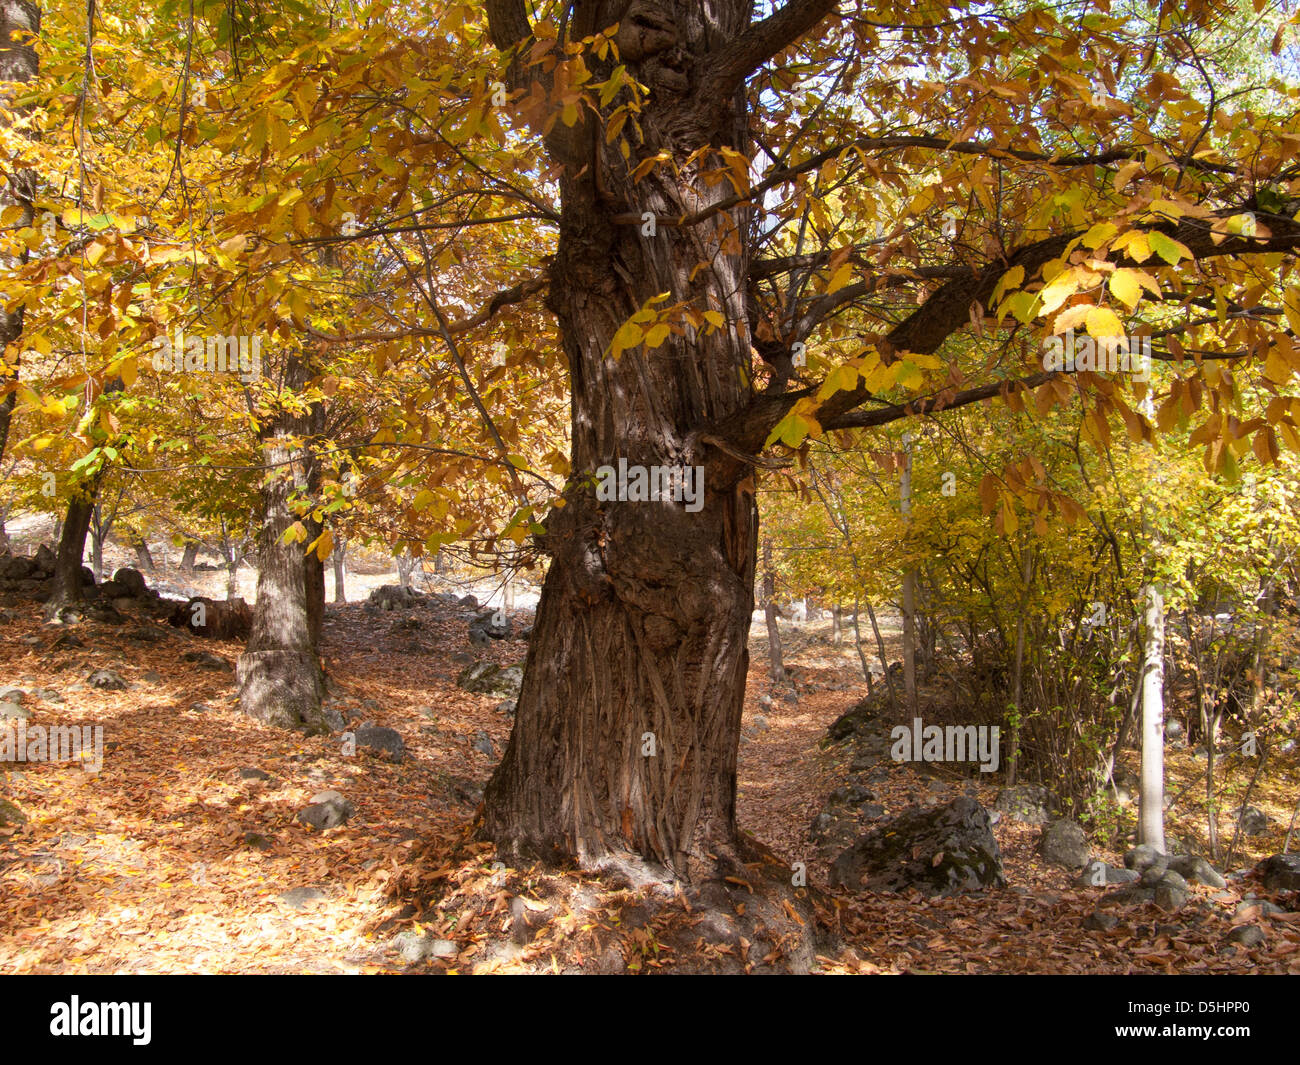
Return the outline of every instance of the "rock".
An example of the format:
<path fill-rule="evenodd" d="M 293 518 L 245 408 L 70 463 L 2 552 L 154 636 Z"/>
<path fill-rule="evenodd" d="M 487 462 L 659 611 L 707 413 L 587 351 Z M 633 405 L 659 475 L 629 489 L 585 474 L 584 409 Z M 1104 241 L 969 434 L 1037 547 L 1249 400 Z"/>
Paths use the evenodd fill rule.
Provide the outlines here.
<path fill-rule="evenodd" d="M 277 897 L 286 904 L 295 909 L 303 909 L 308 903 L 325 899 L 326 895 L 318 889 L 313 887 L 296 887 L 282 893 Z"/>
<path fill-rule="evenodd" d="M 1141 844 L 1128 851 L 1124 857 L 1125 867 L 1136 871 L 1140 874 L 1164 857 L 1152 844 Z"/>
<path fill-rule="evenodd" d="M 1038 785 L 1018 785 L 1000 790 L 994 802 L 994 809 L 998 811 L 1014 821 L 1033 824 L 1046 824 L 1059 814 L 1059 801 L 1055 795 L 1046 788 Z"/>
<path fill-rule="evenodd" d="M 755 729 L 761 732 L 770 730 L 770 726 L 766 717 L 761 714 L 755 714 L 752 720 L 752 724 Z"/>
<path fill-rule="evenodd" d="M 93 671 L 87 678 L 87 681 L 93 688 L 112 691 L 123 691 L 128 689 L 129 685 L 122 677 L 113 671 L 104 669 Z"/>
<path fill-rule="evenodd" d="M 326 726 L 333 732 L 341 732 L 345 730 L 347 726 L 347 722 L 343 713 L 337 707 L 322 707 L 322 719 Z"/>
<path fill-rule="evenodd" d="M 1158 854 L 1153 862 L 1146 867 L 1141 873 L 1140 880 L 1144 886 L 1153 887 L 1164 878 L 1168 870 L 1168 858 L 1163 854 Z"/>
<path fill-rule="evenodd" d="M 1300 853 L 1273 855 L 1259 863 L 1254 870 L 1265 888 L 1271 891 L 1300 890 Z"/>
<path fill-rule="evenodd" d="M 495 695 L 506 698 L 517 698 L 522 685 L 523 668 L 520 664 L 501 668 L 490 662 L 478 662 L 469 666 L 458 675 L 457 684 L 463 689 L 474 693 Z"/>
<path fill-rule="evenodd" d="M 203 714 L 209 714 L 214 712 L 214 709 L 208 704 L 200 702 L 195 703 L 190 705 L 188 709 L 192 712 Z"/>
<path fill-rule="evenodd" d="M 1235 928 L 1225 937 L 1228 943 L 1238 944 L 1248 949 L 1262 945 L 1265 941 L 1266 937 L 1262 929 L 1255 925 L 1245 924 Z"/>
<path fill-rule="evenodd" d="M 30 717 L 30 710 L 20 704 L 8 701 L 0 701 L 0 719 L 26 719 Z"/>
<path fill-rule="evenodd" d="M 10 801 L 0 797 L 0 828 L 13 828 L 26 823 L 28 819 L 22 810 Z"/>
<path fill-rule="evenodd" d="M 263 781 L 268 781 L 272 779 L 271 775 L 258 768 L 250 767 L 244 767 L 237 770 L 241 779 Z"/>
<path fill-rule="evenodd" d="M 1287 913 L 1284 909 L 1268 900 L 1253 898 L 1248 898 L 1239 903 L 1235 908 L 1234 916 L 1238 917 L 1247 916 L 1254 918 L 1261 916 L 1272 916 Z"/>
<path fill-rule="evenodd" d="M 274 845 L 274 838 L 260 833 L 250 831 L 245 833 L 243 838 L 246 845 L 262 851 L 268 850 Z"/>
<path fill-rule="evenodd" d="M 54 704 L 61 704 L 65 701 L 64 698 L 57 689 L 49 688 L 39 688 L 34 694 L 43 701 Z"/>
<path fill-rule="evenodd" d="M 33 559 L 23 556 L 4 556 L 0 561 L 0 577 L 14 581 L 26 579 L 31 577 L 39 571 Z"/>
<path fill-rule="evenodd" d="M 148 593 L 147 581 L 141 572 L 131 567 L 123 567 L 114 572 L 112 581 L 126 590 L 125 594 L 134 598 L 144 598 Z"/>
<path fill-rule="evenodd" d="M 1093 860 L 1088 862 L 1079 876 L 1074 882 L 1075 886 L 1086 887 L 1133 883 L 1139 880 L 1139 874 L 1132 870 L 1112 867 L 1101 861 Z"/>
<path fill-rule="evenodd" d="M 477 610 L 479 607 L 479 603 L 475 596 L 471 595 L 466 595 L 458 600 L 458 605 Z"/>
<path fill-rule="evenodd" d="M 1218 889 L 1226 888 L 1226 882 L 1221 874 L 1203 857 L 1191 855 L 1180 855 L 1169 859 L 1169 868 L 1184 877 L 1189 882 Z"/>
<path fill-rule="evenodd" d="M 415 713 L 420 716 L 430 720 L 437 720 L 437 713 L 434 707 L 426 705 L 415 707 Z"/>
<path fill-rule="evenodd" d="M 1107 932 L 1113 930 L 1119 924 L 1119 918 L 1112 914 L 1108 914 L 1095 911 L 1084 920 L 1083 927 L 1088 930 Z"/>
<path fill-rule="evenodd" d="M 0 692 L 0 701 L 13 703 L 21 705 L 29 694 L 24 688 L 7 688 Z"/>
<path fill-rule="evenodd" d="M 113 606 L 111 602 L 89 602 L 84 609 L 85 618 L 104 624 L 115 625 L 126 624 L 127 618 Z"/>
<path fill-rule="evenodd" d="M 508 699 L 496 704 L 495 710 L 502 713 L 511 718 L 515 716 L 517 709 L 517 699 Z"/>
<path fill-rule="evenodd" d="M 1153 902 L 1155 901 L 1155 889 L 1142 886 L 1138 883 L 1131 883 L 1105 895 L 1101 900 L 1102 905 L 1120 904 L 1125 905 Z"/>
<path fill-rule="evenodd" d="M 1155 904 L 1167 912 L 1172 912 L 1181 909 L 1188 901 L 1187 883 L 1180 875 L 1169 870 L 1155 886 L 1154 897 Z"/>
<path fill-rule="evenodd" d="M 1043 830 L 1038 847 L 1038 852 L 1048 863 L 1068 869 L 1078 869 L 1087 865 L 1090 855 L 1090 848 L 1085 834 L 1078 824 L 1068 819 L 1061 819 L 1052 822 Z"/>
<path fill-rule="evenodd" d="M 836 858 L 830 869 L 831 883 L 855 890 L 898 891 L 915 886 L 927 894 L 949 895 L 1005 885 L 999 848 L 990 828 L 987 811 L 968 795 L 934 809 L 911 808 L 883 826 L 868 832 Z"/>
<path fill-rule="evenodd" d="M 337 791 L 324 791 L 312 796 L 311 805 L 302 810 L 296 815 L 298 820 L 318 830 L 324 830 L 346 823 L 354 811 L 354 806 Z"/>
<path fill-rule="evenodd" d="M 1243 835 L 1250 837 L 1258 836 L 1267 832 L 1270 820 L 1264 812 L 1252 806 L 1244 806 L 1231 812 L 1239 819 Z"/>
<path fill-rule="evenodd" d="M 43 543 L 38 546 L 32 561 L 36 570 L 42 573 L 53 575 L 56 564 L 56 552 L 49 546 Z"/>
<path fill-rule="evenodd" d="M 181 657 L 183 661 L 197 665 L 200 669 L 212 671 L 234 671 L 231 663 L 221 656 L 205 651 L 192 651 L 184 653 Z"/>
<path fill-rule="evenodd" d="M 400 734 L 393 728 L 365 725 L 355 731 L 355 739 L 358 745 L 363 746 L 386 753 L 395 762 L 401 762 L 405 754 L 404 743 Z"/>
<path fill-rule="evenodd" d="M 470 621 L 468 627 L 471 641 L 475 641 L 477 636 L 479 642 L 485 639 L 490 640 L 501 640 L 510 639 L 513 634 L 513 624 L 509 616 L 502 610 L 483 612 Z"/>
<path fill-rule="evenodd" d="M 102 599 L 111 600 L 126 598 L 131 598 L 127 586 L 119 583 L 114 580 L 104 581 L 99 587 L 98 585 L 99 595 Z"/>
<path fill-rule="evenodd" d="M 411 588 L 390 584 L 377 587 L 370 593 L 367 602 L 380 610 L 391 610 L 408 609 L 418 605 L 425 598 L 421 593 Z"/>
<path fill-rule="evenodd" d="M 484 730 L 478 730 L 475 734 L 472 744 L 473 749 L 492 759 L 497 758 L 497 751 L 488 733 Z"/>
<path fill-rule="evenodd" d="M 141 679 L 145 682 L 151 684 L 156 684 L 162 681 L 161 675 L 154 671 L 150 670 L 143 673 Z"/>

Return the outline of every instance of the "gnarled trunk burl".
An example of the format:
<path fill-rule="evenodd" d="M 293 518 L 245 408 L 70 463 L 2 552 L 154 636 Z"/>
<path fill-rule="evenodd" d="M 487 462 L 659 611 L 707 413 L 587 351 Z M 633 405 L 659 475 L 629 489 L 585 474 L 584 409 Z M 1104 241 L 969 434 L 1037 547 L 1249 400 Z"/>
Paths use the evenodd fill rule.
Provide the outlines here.
<path fill-rule="evenodd" d="M 570 370 L 573 475 L 566 505 L 547 516 L 544 544 L 552 559 L 539 604 L 511 741 L 485 793 L 484 832 L 508 852 L 595 865 L 608 856 L 629 852 L 695 882 L 737 867 L 736 764 L 745 683 L 757 540 L 757 515 L 750 472 L 744 464 L 700 441 L 704 427 L 734 414 L 753 400 L 747 285 L 750 207 L 723 208 L 697 224 L 673 225 L 734 195 L 719 148 L 746 152 L 746 115 L 740 83 L 712 82 L 721 62 L 709 49 L 739 37 L 749 23 L 749 3 L 575 4 L 570 35 L 577 38 L 618 23 L 619 60 L 651 91 L 639 118 L 645 137 L 627 161 L 590 119 L 547 134 L 547 152 L 564 165 L 560 237 L 548 294 Z M 598 501 L 591 479 L 600 465 L 704 467 L 703 506 L 670 501 Z M 726 324 L 718 329 L 690 327 L 654 348 L 634 348 L 610 358 L 611 339 L 629 317 L 663 292 L 699 312 L 720 312 Z M 522 6 L 507 2 L 488 5 L 496 43 L 503 48 L 527 38 Z M 637 162 L 664 150 L 673 158 L 639 182 L 630 179 Z M 647 211 L 658 220 L 652 235 L 642 223 Z M 533 76 L 516 69 L 516 85 Z"/>

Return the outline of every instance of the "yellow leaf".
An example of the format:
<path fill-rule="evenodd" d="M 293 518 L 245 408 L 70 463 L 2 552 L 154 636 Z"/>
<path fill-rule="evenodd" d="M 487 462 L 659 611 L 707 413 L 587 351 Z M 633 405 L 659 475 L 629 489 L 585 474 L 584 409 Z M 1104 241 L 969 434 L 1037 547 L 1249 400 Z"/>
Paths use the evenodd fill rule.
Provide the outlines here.
<path fill-rule="evenodd" d="M 1086 320 L 1086 328 L 1088 333 L 1095 338 L 1120 337 L 1124 335 L 1123 325 L 1115 314 L 1107 308 L 1094 307 L 1088 312 Z"/>
<path fill-rule="evenodd" d="M 315 547 L 315 552 L 318 559 L 323 562 L 329 557 L 333 550 L 333 537 L 330 529 L 325 529 L 317 540 Z"/>
<path fill-rule="evenodd" d="M 1132 311 L 1141 298 L 1142 292 L 1142 286 L 1137 275 L 1139 271 L 1123 268 L 1117 270 L 1111 276 L 1108 283 L 1110 293 L 1122 302 Z"/>
<path fill-rule="evenodd" d="M 625 350 L 639 345 L 642 341 L 644 334 L 640 325 L 632 321 L 624 322 L 611 341 L 610 354 L 616 358 Z"/>
<path fill-rule="evenodd" d="M 852 266 L 848 263 L 844 263 L 833 273 L 827 286 L 827 294 L 833 293 L 846 286 L 850 281 L 852 277 Z"/>

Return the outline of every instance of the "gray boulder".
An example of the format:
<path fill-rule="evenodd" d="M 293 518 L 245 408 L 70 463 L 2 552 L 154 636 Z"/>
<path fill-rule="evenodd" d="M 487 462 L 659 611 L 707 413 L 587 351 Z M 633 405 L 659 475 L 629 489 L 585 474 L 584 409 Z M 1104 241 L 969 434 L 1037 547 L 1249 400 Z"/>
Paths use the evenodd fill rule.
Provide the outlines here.
<path fill-rule="evenodd" d="M 835 859 L 830 868 L 831 884 L 857 890 L 897 892 L 914 887 L 930 895 L 949 895 L 1005 886 L 1000 851 L 991 830 L 987 811 L 970 796 L 963 796 L 943 806 L 929 809 L 913 807 L 884 825 L 865 834 Z"/>
<path fill-rule="evenodd" d="M 1140 874 L 1150 867 L 1154 865 L 1165 856 L 1151 844 L 1140 844 L 1127 852 L 1124 857 L 1126 868 L 1134 870 Z"/>
<path fill-rule="evenodd" d="M 1300 853 L 1273 855 L 1259 863 L 1255 868 L 1255 872 L 1265 888 L 1271 891 L 1300 890 Z"/>
<path fill-rule="evenodd" d="M 1074 821 L 1067 819 L 1052 821 L 1043 831 L 1038 846 L 1038 852 L 1048 863 L 1068 869 L 1078 869 L 1087 865 L 1090 855 L 1090 847 L 1083 829 Z"/>
<path fill-rule="evenodd" d="M 1131 870 L 1117 868 L 1100 861 L 1094 860 L 1088 862 L 1074 883 L 1081 887 L 1097 887 L 1118 884 L 1126 884 L 1136 882 L 1139 878 L 1139 874 Z"/>
<path fill-rule="evenodd" d="M 1189 882 L 1218 889 L 1226 888 L 1226 882 L 1222 875 L 1203 857 L 1192 855 L 1178 855 L 1169 860 L 1169 869 L 1179 874 Z"/>
<path fill-rule="evenodd" d="M 1001 789 L 998 794 L 994 803 L 994 809 L 1014 821 L 1032 824 L 1046 824 L 1059 814 L 1059 799 L 1045 787 L 1038 785 L 1018 785 Z"/>
<path fill-rule="evenodd" d="M 311 805 L 298 812 L 297 819 L 301 822 L 321 831 L 346 823 L 354 811 L 353 805 L 336 791 L 324 791 L 312 796 Z"/>
<path fill-rule="evenodd" d="M 358 745 L 386 753 L 395 762 L 402 762 L 405 752 L 404 743 L 400 734 L 392 728 L 368 725 L 364 725 L 355 731 L 355 738 Z"/>
<path fill-rule="evenodd" d="M 517 699 L 522 685 L 523 669 L 522 665 L 514 665 L 502 668 L 491 662 L 478 662 L 470 665 L 458 675 L 457 683 L 461 688 L 472 693 L 493 695 L 508 699 Z"/>
<path fill-rule="evenodd" d="M 1186 880 L 1176 872 L 1171 870 L 1166 872 L 1155 886 L 1154 900 L 1157 906 L 1166 911 L 1171 912 L 1181 909 L 1187 903 L 1189 896 L 1188 886 Z"/>
<path fill-rule="evenodd" d="M 1253 837 L 1261 835 L 1267 832 L 1270 820 L 1264 812 L 1252 806 L 1244 806 L 1231 812 L 1239 819 L 1242 834 L 1248 837 Z"/>
<path fill-rule="evenodd" d="M 377 609 L 384 611 L 407 609 L 418 605 L 424 597 L 421 593 L 411 588 L 388 584 L 374 589 L 368 598 L 367 603 Z"/>
<path fill-rule="evenodd" d="M 513 621 L 501 610 L 483 612 L 470 621 L 468 627 L 471 641 L 482 645 L 483 641 L 511 639 L 513 632 Z"/>
<path fill-rule="evenodd" d="M 144 575 L 138 570 L 131 567 L 122 567 L 113 573 L 112 581 L 126 590 L 126 594 L 134 598 L 144 598 L 148 593 L 148 587 Z"/>
<path fill-rule="evenodd" d="M 1256 925 L 1244 924 L 1233 929 L 1226 938 L 1227 943 L 1237 944 L 1249 949 L 1262 945 L 1266 938 L 1264 932 Z"/>

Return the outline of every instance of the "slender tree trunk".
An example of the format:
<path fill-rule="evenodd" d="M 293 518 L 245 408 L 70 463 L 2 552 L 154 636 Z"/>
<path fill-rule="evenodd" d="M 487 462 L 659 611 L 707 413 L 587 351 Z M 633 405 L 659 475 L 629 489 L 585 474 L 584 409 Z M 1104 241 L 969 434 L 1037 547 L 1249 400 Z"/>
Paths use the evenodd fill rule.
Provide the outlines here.
<path fill-rule="evenodd" d="M 775 582 L 771 566 L 771 544 L 765 540 L 763 550 L 763 561 L 765 569 L 763 581 L 763 606 L 768 638 L 770 673 L 772 679 L 779 682 L 785 679 L 782 646 L 774 594 Z"/>
<path fill-rule="evenodd" d="M 1164 609 L 1162 593 L 1154 583 L 1144 589 L 1146 601 L 1144 625 L 1145 632 L 1142 686 L 1142 732 L 1138 842 L 1154 845 L 1162 854 L 1165 850 L 1164 825 L 1164 714 L 1163 691 L 1164 629 Z"/>
<path fill-rule="evenodd" d="M 156 567 L 151 552 L 147 543 L 143 538 L 135 541 L 132 545 L 136 555 L 138 565 L 141 571 L 145 573 L 155 573 Z"/>
<path fill-rule="evenodd" d="M 193 576 L 195 572 L 195 565 L 201 546 L 200 542 L 193 540 L 185 540 L 182 558 L 179 565 L 182 573 L 188 576 Z"/>
<path fill-rule="evenodd" d="M 29 82 L 38 75 L 39 63 L 33 41 L 40 28 L 41 14 L 38 5 L 27 0 L 3 0 L 0 4 L 0 82 Z M 7 224 L 12 231 L 32 226 L 34 215 L 32 200 L 36 177 L 29 170 L 3 174 L 4 184 L 0 188 L 0 209 L 17 206 L 21 213 Z M 10 311 L 0 304 L 0 361 L 5 367 L 0 383 L 17 381 L 19 374 L 18 342 L 23 330 L 23 307 Z M 0 460 L 5 455 L 16 401 L 16 391 L 9 390 L 0 400 Z M 14 110 L 12 91 L 0 94 L 0 104 L 7 110 Z M 20 261 L 27 259 L 24 251 Z"/>
<path fill-rule="evenodd" d="M 842 641 L 843 633 L 842 619 L 843 611 L 842 605 L 836 603 L 832 610 L 832 641 L 834 646 L 839 646 Z"/>
<path fill-rule="evenodd" d="M 904 687 L 908 713 L 914 716 L 918 711 L 916 676 L 916 591 L 917 577 L 915 567 L 910 567 L 904 574 L 902 588 L 903 658 L 904 670 Z M 911 506 L 912 447 L 910 434 L 904 434 L 904 455 L 900 494 L 901 512 L 905 524 L 910 526 Z"/>
<path fill-rule="evenodd" d="M 1017 622 L 1012 698 L 1013 718 L 1011 723 L 1009 751 L 1006 768 L 1006 778 L 1008 786 L 1015 786 L 1018 772 L 1020 729 L 1022 717 L 1022 699 L 1026 620 L 1033 576 L 1034 552 L 1025 547 L 1021 574 L 1023 590 Z"/>
<path fill-rule="evenodd" d="M 258 587 L 248 647 L 239 659 L 237 678 L 241 710 L 267 724 L 285 728 L 303 726 L 316 731 L 326 729 L 320 712 L 325 686 L 317 651 L 318 623 L 311 617 L 315 590 L 302 543 L 284 543 L 284 535 L 295 519 L 289 504 L 294 486 L 305 486 L 309 473 L 303 449 L 292 444 L 290 438 L 311 432 L 307 418 L 280 409 L 262 424 L 263 454 L 269 470 L 261 491 L 262 524 L 258 538 Z M 287 356 L 284 386 L 287 391 L 299 391 L 309 378 L 307 367 L 298 356 Z"/>
<path fill-rule="evenodd" d="M 868 600 L 866 607 L 877 647 L 879 657 L 882 667 L 891 705 L 896 710 L 900 704 L 890 671 L 886 655 L 886 649 L 872 604 Z"/>
<path fill-rule="evenodd" d="M 334 603 L 347 603 L 345 588 L 346 564 L 346 539 L 341 538 L 336 541 L 331 558 L 333 570 L 334 586 Z"/>

